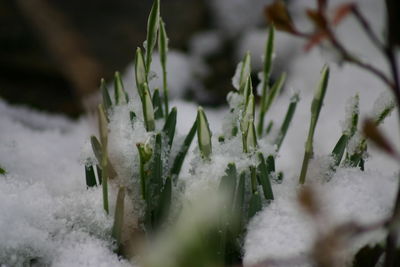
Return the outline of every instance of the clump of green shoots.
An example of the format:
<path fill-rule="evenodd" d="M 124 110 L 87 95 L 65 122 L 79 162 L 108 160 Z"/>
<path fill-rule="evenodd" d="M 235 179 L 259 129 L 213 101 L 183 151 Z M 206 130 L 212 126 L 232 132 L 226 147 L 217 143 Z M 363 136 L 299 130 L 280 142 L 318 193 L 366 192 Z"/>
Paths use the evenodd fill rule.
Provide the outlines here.
<path fill-rule="evenodd" d="M 354 148 L 349 147 L 351 139 L 356 135 L 354 134 L 358 131 L 359 105 L 359 98 L 358 93 L 353 99 L 352 103 L 351 112 L 348 116 L 350 117 L 346 119 L 349 121 L 349 122 L 341 137 L 339 139 L 332 152 L 332 156 L 334 160 L 334 167 L 337 167 L 342 162 L 344 166 L 354 167 L 358 167 L 364 171 L 365 159 L 367 151 L 367 139 L 365 136 L 358 139 L 356 145 L 353 144 Z M 375 117 L 371 119 L 371 123 L 376 127 L 382 124 L 387 117 L 391 114 L 395 107 L 394 101 L 391 101 L 381 107 L 380 106 L 376 112 Z M 345 151 L 347 151 L 343 161 L 342 161 L 344 154 Z"/>
<path fill-rule="evenodd" d="M 148 30 L 144 57 L 141 48 L 136 48 L 135 67 L 136 86 L 141 102 L 144 125 L 147 132 L 152 133 L 146 142 L 137 142 L 137 147 L 140 168 L 139 173 L 141 197 L 145 204 L 145 213 L 144 224 L 146 231 L 150 232 L 157 229 L 166 219 L 171 200 L 172 185 L 176 184 L 183 162 L 197 129 L 197 119 L 194 123 L 177 154 L 171 167 L 166 166 L 162 159 L 162 151 L 170 151 L 175 135 L 177 112 L 175 107 L 170 110 L 168 106 L 168 92 L 166 76 L 166 65 L 168 46 L 168 41 L 164 24 L 160 16 L 159 7 L 159 0 L 153 2 L 148 22 Z M 93 150 L 99 164 L 96 165 L 98 180 L 97 183 L 93 165 L 85 166 L 88 188 L 101 184 L 103 189 L 103 202 L 105 211 L 109 213 L 108 188 L 108 180 L 117 176 L 109 160 L 107 149 L 108 123 L 110 111 L 117 105 L 125 105 L 130 101 L 127 93 L 124 88 L 121 77 L 117 71 L 114 80 L 115 98 L 113 102 L 102 79 L 100 87 L 103 98 L 103 105 L 100 105 L 98 111 L 99 117 L 100 143 L 94 135 L 91 139 Z M 158 42 L 160 53 L 160 59 L 163 70 L 164 91 L 162 98 L 158 89 L 151 90 L 148 85 L 153 50 Z M 112 233 L 118 245 L 120 245 L 123 221 L 125 188 L 120 186 L 117 198 L 113 230 Z M 163 129 L 156 129 L 156 119 L 165 118 Z M 135 124 L 136 114 L 130 111 L 131 122 Z"/>
<path fill-rule="evenodd" d="M 349 141 L 355 134 L 357 130 L 358 121 L 359 115 L 359 95 L 357 94 L 351 99 L 350 114 L 348 114 L 349 118 L 347 118 L 347 124 L 341 136 L 333 149 L 331 154 L 334 160 L 333 167 L 339 166 Z M 346 155 L 347 160 L 349 157 L 349 155 Z"/>
<path fill-rule="evenodd" d="M 275 151 L 264 154 L 260 148 L 261 140 L 268 136 L 273 124 L 273 120 L 265 127 L 264 122 L 272 105 L 284 86 L 286 74 L 281 74 L 275 83 L 270 86 L 274 39 L 274 28 L 270 27 L 266 45 L 261 84 L 262 90 L 259 110 L 257 107 L 251 77 L 251 65 L 250 54 L 246 53 L 243 59 L 238 66 L 234 81 L 235 90 L 230 94 L 241 100 L 231 111 L 234 117 L 230 134 L 219 137 L 220 145 L 232 138 L 242 138 L 242 157 L 248 162 L 238 170 L 237 163 L 231 162 L 227 164 L 224 176 L 218 177 L 219 185 L 215 193 L 228 198 L 223 207 L 226 212 L 220 214 L 215 227 L 210 227 L 201 239 L 206 238 L 212 243 L 215 255 L 211 258 L 221 265 L 240 263 L 242 258 L 242 246 L 247 224 L 254 215 L 276 198 L 273 191 L 273 179 L 282 179 L 283 174 L 276 175 L 275 157 L 283 142 L 295 112 L 299 97 L 297 93 L 292 96 L 277 135 L 270 143 L 275 146 Z M 180 219 L 171 217 L 171 204 L 178 185 L 180 171 L 193 139 L 197 133 L 199 153 L 203 161 L 199 164 L 210 164 L 213 160 L 213 139 L 205 111 L 200 106 L 192 126 L 174 156 L 171 153 L 176 133 L 177 108 L 169 108 L 167 76 L 167 61 L 168 41 L 165 25 L 160 15 L 160 0 L 155 0 L 148 19 L 147 40 L 144 45 L 145 52 L 138 46 L 135 56 L 135 69 L 136 87 L 141 104 L 141 114 L 129 113 L 133 129 L 139 125 L 136 121 L 141 120 L 148 135 L 147 140 L 138 140 L 136 144 L 138 165 L 138 170 L 132 178 L 137 180 L 140 187 L 138 191 L 143 205 L 144 215 L 140 220 L 147 236 L 155 237 L 163 226 L 168 227 L 167 222 Z M 109 212 L 108 185 L 113 178 L 119 179 L 108 155 L 108 131 L 113 131 L 108 126 L 111 112 L 117 105 L 127 105 L 131 100 L 123 85 L 121 77 L 117 71 L 114 78 L 114 100 L 110 96 L 103 79 L 100 86 L 104 102 L 98 108 L 100 141 L 95 137 L 91 138 L 92 147 L 98 163 L 85 166 L 87 187 L 102 186 L 104 211 Z M 116 242 L 117 251 L 121 252 L 123 231 L 124 199 L 133 192 L 128 188 L 119 184 L 114 214 L 114 224 L 111 233 Z M 163 73 L 163 90 L 149 87 L 150 73 L 153 51 L 157 44 Z M 312 105 L 311 142 L 327 85 L 328 70 L 325 66 L 322 80 Z M 163 126 L 156 121 L 163 119 Z M 182 257 L 189 256 L 182 252 Z"/>

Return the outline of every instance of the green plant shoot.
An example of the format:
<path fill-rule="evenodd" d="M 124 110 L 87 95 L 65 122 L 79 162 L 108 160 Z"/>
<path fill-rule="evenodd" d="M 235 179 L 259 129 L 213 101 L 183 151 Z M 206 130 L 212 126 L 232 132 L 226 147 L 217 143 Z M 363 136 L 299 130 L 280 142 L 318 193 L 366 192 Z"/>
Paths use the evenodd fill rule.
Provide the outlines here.
<path fill-rule="evenodd" d="M 142 101 L 143 115 L 146 129 L 148 132 L 156 130 L 155 129 L 155 123 L 154 110 L 152 101 L 149 89 L 147 83 L 143 83 L 143 96 Z"/>
<path fill-rule="evenodd" d="M 241 63 L 241 66 L 239 80 L 239 93 L 243 94 L 245 87 L 247 81 L 250 76 L 251 72 L 251 59 L 250 52 L 246 52 L 246 53 Z"/>
<path fill-rule="evenodd" d="M 108 90 L 106 86 L 106 83 L 104 79 L 102 77 L 100 84 L 100 88 L 102 95 L 103 105 L 106 111 L 107 115 L 108 115 L 108 111 L 111 109 L 112 105 L 111 97 L 110 96 Z M 106 117 L 108 118 L 108 116 Z"/>
<path fill-rule="evenodd" d="M 143 98 L 143 94 L 144 88 L 143 90 L 144 84 L 148 82 L 147 81 L 146 71 L 144 59 L 142 53 L 141 48 L 138 47 L 136 50 L 135 60 L 134 64 L 135 66 L 135 77 L 136 85 L 138 92 L 139 95 L 141 99 Z"/>
<path fill-rule="evenodd" d="M 115 97 L 115 101 L 116 105 L 126 104 L 128 101 L 128 96 L 124 89 L 121 77 L 119 72 L 115 72 L 114 81 Z"/>
<path fill-rule="evenodd" d="M 300 98 L 299 97 L 298 93 L 296 93 L 290 98 L 290 103 L 283 122 L 279 131 L 279 133 L 276 139 L 275 143 L 277 147 L 277 151 L 279 151 L 283 141 L 285 137 L 293 117 L 298 103 Z"/>
<path fill-rule="evenodd" d="M 114 217 L 114 221 L 112 231 L 112 236 L 115 240 L 117 245 L 117 250 L 120 250 L 121 242 L 122 238 L 122 234 L 124 214 L 124 207 L 125 191 L 125 187 L 120 187 L 118 191 L 115 210 Z"/>
<path fill-rule="evenodd" d="M 207 119 L 207 118 L 202 107 L 198 107 L 197 122 L 197 130 L 198 142 L 200 151 L 203 158 L 208 159 L 209 159 L 212 152 L 211 133 Z"/>
<path fill-rule="evenodd" d="M 148 77 L 149 73 L 150 73 L 152 57 L 153 50 L 156 44 L 158 32 L 160 16 L 160 2 L 159 0 L 155 0 L 153 3 L 149 16 L 148 20 L 147 29 L 147 38 L 145 46 L 146 52 L 146 59 L 145 63 L 146 71 L 146 77 Z M 147 78 L 146 82 L 148 82 Z"/>
<path fill-rule="evenodd" d="M 108 154 L 107 150 L 108 136 L 108 125 L 106 117 L 103 106 L 100 104 L 98 107 L 99 127 L 100 137 L 102 148 L 102 156 L 101 160 L 102 178 L 103 201 L 103 207 L 107 214 L 109 213 L 108 192 Z"/>
<path fill-rule="evenodd" d="M 160 56 L 160 61 L 162 69 L 163 83 L 163 90 L 164 102 L 165 116 L 167 119 L 167 117 L 169 113 L 169 103 L 167 79 L 167 62 L 168 42 L 168 38 L 166 33 L 165 24 L 161 18 L 160 19 L 159 31 L 158 40 L 158 48 Z"/>
<path fill-rule="evenodd" d="M 305 147 L 305 152 L 299 179 L 299 184 L 304 184 L 305 182 L 309 161 L 313 155 L 313 139 L 318 119 L 323 103 L 324 98 L 328 84 L 329 76 L 329 67 L 325 65 L 322 70 L 321 78 L 318 86 L 314 94 L 314 98 L 311 105 L 311 119 L 310 124 L 309 131 Z"/>
<path fill-rule="evenodd" d="M 272 67 L 272 62 L 274 47 L 274 40 L 275 30 L 273 26 L 272 25 L 269 29 L 268 39 L 267 40 L 265 50 L 263 69 L 262 89 L 261 102 L 260 109 L 261 109 L 259 121 L 257 129 L 257 132 L 258 136 L 261 136 L 263 132 L 264 126 L 264 122 L 265 112 L 262 111 L 266 109 L 266 103 L 268 92 L 268 88 L 270 79 L 270 75 Z"/>

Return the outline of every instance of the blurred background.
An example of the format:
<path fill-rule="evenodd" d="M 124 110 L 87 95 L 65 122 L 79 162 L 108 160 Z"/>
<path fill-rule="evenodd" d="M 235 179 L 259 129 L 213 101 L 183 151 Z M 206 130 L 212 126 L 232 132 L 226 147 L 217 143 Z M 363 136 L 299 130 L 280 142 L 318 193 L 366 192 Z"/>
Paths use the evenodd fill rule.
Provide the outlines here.
<path fill-rule="evenodd" d="M 0 0 L 0 97 L 13 104 L 25 104 L 44 111 L 62 113 L 75 118 L 84 112 L 85 101 L 89 101 L 98 88 L 100 77 L 110 81 L 115 71 L 128 72 L 133 60 L 136 47 L 141 46 L 146 38 L 146 22 L 153 1 L 127 0 Z M 177 63 L 186 73 L 174 73 L 182 76 L 171 90 L 173 95 L 197 101 L 204 105 L 218 105 L 224 102 L 226 93 L 231 89 L 231 81 L 237 61 L 242 57 L 237 55 L 238 41 L 250 29 L 267 26 L 262 10 L 271 0 L 163 0 L 161 4 L 161 14 L 165 22 L 170 41 L 171 61 L 174 67 Z"/>
<path fill-rule="evenodd" d="M 138 46 L 142 46 L 146 36 L 147 19 L 153 0 L 0 0 L 0 97 L 10 103 L 27 105 L 43 111 L 62 113 L 74 119 L 96 104 L 100 79 L 104 78 L 111 84 L 115 70 L 123 73 L 125 86 L 128 92 L 135 89 L 133 66 L 134 52 Z M 251 50 L 254 84 L 260 70 L 267 32 L 267 24 L 263 9 L 273 0 L 161 0 L 161 15 L 166 24 L 170 48 L 168 60 L 169 89 L 171 97 L 194 101 L 204 106 L 216 107 L 225 103 L 226 94 L 232 89 L 232 78 L 237 64 L 247 50 Z M 304 56 L 303 41 L 280 32 L 276 34 L 275 58 L 272 79 L 282 71 L 302 77 L 293 78 L 297 90 L 307 88 L 314 83 L 304 81 L 319 71 L 320 64 L 315 62 L 295 69 L 297 65 L 306 63 L 298 60 Z M 391 11 L 399 14 L 400 2 L 393 0 L 356 0 L 377 34 L 384 39 L 386 22 L 384 3 L 392 3 Z M 355 53 L 363 52 L 363 58 L 370 59 L 374 62 L 380 58 L 376 51 L 368 50 L 365 46 L 369 41 L 360 41 L 358 24 L 351 21 L 341 27 L 342 39 L 354 48 Z M 312 28 L 304 12 L 307 7 L 315 7 L 316 0 L 285 0 L 291 15 L 302 30 L 309 32 Z M 338 61 L 329 49 L 320 49 L 318 57 L 325 53 L 321 62 Z M 393 28 L 400 29 L 400 16 L 391 16 L 396 20 L 389 23 Z M 349 0 L 332 0 L 328 2 L 334 7 Z M 156 73 L 161 69 L 156 58 L 151 67 Z M 156 80 L 149 85 L 156 88 L 160 82 Z"/>

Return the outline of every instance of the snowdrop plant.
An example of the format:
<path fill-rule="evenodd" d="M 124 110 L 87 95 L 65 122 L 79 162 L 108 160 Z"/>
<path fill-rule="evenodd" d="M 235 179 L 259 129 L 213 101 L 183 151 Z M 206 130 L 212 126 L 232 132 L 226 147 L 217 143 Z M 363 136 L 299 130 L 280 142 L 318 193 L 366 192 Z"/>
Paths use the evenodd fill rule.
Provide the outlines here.
<path fill-rule="evenodd" d="M 200 169 L 212 166 L 223 147 L 238 140 L 242 147 L 238 151 L 234 161 L 217 165 L 224 169 L 224 173 L 215 178 L 217 182 L 216 188 L 208 192 L 224 199 L 221 212 L 216 212 L 216 219 L 209 220 L 214 224 L 199 233 L 195 232 L 187 251 L 182 246 L 178 257 L 182 257 L 182 265 L 178 264 L 173 266 L 185 266 L 186 260 L 193 252 L 189 247 L 212 255 L 203 255 L 205 261 L 214 266 L 241 263 L 243 254 L 242 247 L 247 224 L 255 214 L 275 200 L 274 184 L 282 179 L 283 173 L 276 173 L 275 158 L 290 127 L 299 99 L 297 92 L 290 99 L 286 113 L 276 136 L 268 139 L 273 125 L 273 118 L 269 118 L 270 122 L 265 128 L 264 122 L 272 105 L 284 86 L 286 74 L 282 73 L 272 86 L 270 80 L 273 63 L 274 39 L 274 27 L 270 28 L 266 45 L 262 73 L 259 85 L 260 96 L 255 95 L 251 77 L 251 65 L 250 54 L 246 53 L 242 61 L 238 64 L 233 80 L 234 89 L 228 96 L 230 121 L 228 129 L 215 142 L 203 107 L 199 107 L 192 126 L 181 143 L 176 144 L 177 107 L 170 108 L 168 96 L 167 65 L 168 40 L 165 25 L 160 15 L 160 1 L 155 0 L 149 15 L 147 30 L 147 39 L 144 44 L 145 52 L 138 46 L 135 55 L 135 75 L 138 100 L 130 98 L 124 87 L 119 72 L 114 75 L 114 100 L 112 100 L 103 79 L 100 86 L 103 102 L 98 108 L 100 141 L 94 135 L 91 139 L 93 151 L 98 162 L 93 162 L 85 167 L 87 187 L 101 185 L 103 190 L 103 203 L 105 212 L 109 214 L 110 206 L 115 206 L 112 233 L 118 252 L 123 253 L 125 198 L 129 199 L 140 207 L 136 215 L 142 228 L 149 240 L 158 240 L 158 235 L 166 229 L 173 229 L 177 236 L 183 237 L 179 229 L 173 226 L 175 222 L 186 221 L 181 217 L 188 213 L 180 211 L 191 203 L 184 192 L 186 188 L 185 181 L 179 179 L 182 167 L 192 142 L 197 134 L 198 161 L 189 173 L 199 180 L 203 179 Z M 141 131 L 145 137 L 135 141 L 136 149 L 132 146 L 136 158 L 130 159 L 135 167 L 132 177 L 121 177 L 112 164 L 113 160 L 109 155 L 108 134 L 114 130 L 111 126 L 112 118 L 121 106 L 129 108 L 129 114 L 132 131 Z M 313 153 L 313 139 L 328 84 L 329 69 L 326 65 L 322 70 L 320 82 L 315 92 L 311 107 L 311 118 L 299 183 L 305 183 L 308 165 Z M 347 148 L 346 161 L 353 162 L 356 154 L 350 154 L 348 147 L 349 140 L 355 135 L 358 118 L 358 97 L 356 97 L 351 112 L 350 126 L 345 131 L 332 152 L 337 167 Z M 150 88 L 149 81 L 153 78 L 150 69 L 153 51 L 157 44 L 162 70 L 163 88 L 162 92 L 157 88 Z M 109 192 L 108 187 L 111 183 L 118 186 L 114 205 L 109 205 Z M 390 111 L 385 109 L 377 115 L 376 124 L 380 123 Z M 356 153 L 365 153 L 362 140 Z M 132 109 L 132 102 L 141 105 L 141 109 Z M 130 180 L 127 185 L 118 180 Z M 274 148 L 269 150 L 265 149 L 266 144 Z M 212 244 L 213 250 L 203 247 Z M 256 104 L 258 96 L 260 100 L 259 108 Z M 198 240 L 209 240 L 203 244 Z M 138 184 L 138 190 L 131 189 Z M 153 263 L 148 266 L 162 266 Z M 172 243 L 174 238 L 169 234 Z"/>
<path fill-rule="evenodd" d="M 343 132 L 332 151 L 331 155 L 334 160 L 332 166 L 333 170 L 342 163 L 342 165 L 350 167 L 358 167 L 364 171 L 364 167 L 367 150 L 367 136 L 361 137 L 360 136 L 361 129 L 358 129 L 359 113 L 359 95 L 357 94 L 349 100 L 347 115 Z M 391 113 L 395 107 L 394 99 L 386 94 L 382 94 L 376 101 L 374 113 L 374 118 L 371 119 L 371 123 L 377 128 Z"/>
<path fill-rule="evenodd" d="M 181 168 L 193 139 L 197 133 L 199 152 L 205 164 L 213 160 L 213 142 L 212 135 L 204 109 L 200 107 L 194 123 L 177 152 L 171 155 L 177 121 L 177 108 L 169 109 L 166 60 L 167 62 L 168 40 L 164 23 L 160 16 L 159 0 L 155 0 L 153 4 L 148 21 L 148 31 L 144 55 L 140 47 L 136 49 L 135 66 L 136 87 L 142 108 L 140 115 L 130 110 L 130 118 L 133 128 L 142 126 L 148 134 L 147 139 L 137 141 L 136 145 L 139 169 L 132 179 L 137 179 L 140 186 L 139 192 L 144 212 L 141 219 L 145 232 L 152 235 L 170 219 L 169 213 L 172 199 L 177 199 L 172 195 L 176 192 Z M 217 234 L 216 237 L 219 241 L 218 251 L 227 262 L 240 262 L 242 241 L 246 223 L 266 204 L 274 199 L 271 180 L 275 170 L 274 154 L 264 155 L 259 149 L 258 139 L 265 136 L 265 128 L 257 135 L 255 124 L 256 118 L 255 97 L 251 80 L 251 67 L 250 56 L 248 52 L 238 67 L 239 76 L 237 90 L 231 93 L 242 99 L 234 111 L 237 115 L 232 126 L 231 136 L 226 136 L 226 141 L 239 135 L 242 140 L 243 158 L 250 163 L 238 173 L 236 163 L 227 163 L 224 177 L 220 177 L 219 192 L 230 196 L 229 213 L 224 217 L 230 223 L 220 225 L 223 234 Z M 107 125 L 118 106 L 126 106 L 132 101 L 125 90 L 119 73 L 117 71 L 114 78 L 114 101 L 110 96 L 104 80 L 101 81 L 100 88 L 104 102 L 98 107 L 100 142 L 95 136 L 90 137 L 97 163 L 85 167 L 87 187 L 101 185 L 103 189 L 103 200 L 104 210 L 109 214 L 109 198 L 108 185 L 113 178 L 121 179 L 117 174 L 108 154 L 108 132 L 114 130 Z M 258 128 L 264 128 L 263 121 L 269 108 L 283 86 L 285 78 L 284 73 L 270 89 L 269 79 L 272 62 L 274 35 L 274 29 L 271 28 L 266 48 L 267 55 L 265 57 L 262 100 Z M 115 207 L 112 233 L 117 245 L 121 247 L 121 239 L 123 234 L 124 200 L 130 194 L 122 183 L 118 188 Z M 152 52 L 158 42 L 163 76 L 163 94 L 156 88 L 148 88 L 151 77 L 150 67 L 152 60 Z M 276 142 L 280 146 L 288 129 L 298 99 L 297 95 L 291 102 Z M 164 126 L 160 128 L 159 119 L 165 119 Z M 143 125 L 137 121 L 142 119 Z"/>
<path fill-rule="evenodd" d="M 169 110 L 166 62 L 167 58 L 168 42 L 164 24 L 159 15 L 159 1 L 155 1 L 149 16 L 147 41 L 145 43 L 146 52 L 144 57 L 141 48 L 136 48 L 135 67 L 136 87 L 142 107 L 142 117 L 145 130 L 151 135 L 145 140 L 138 140 L 137 147 L 139 166 L 138 176 L 132 179 L 139 179 L 141 197 L 143 201 L 144 214 L 142 219 L 145 231 L 150 234 L 154 233 L 167 221 L 173 193 L 175 192 L 174 185 L 178 184 L 180 170 L 191 143 L 197 133 L 198 143 L 200 154 L 204 161 L 213 161 L 212 134 L 204 111 L 200 106 L 196 119 L 171 164 L 166 164 L 165 157 L 169 157 L 175 134 L 177 111 L 176 107 Z M 232 93 L 239 95 L 243 100 L 236 108 L 237 116 L 232 131 L 232 136 L 241 135 L 244 158 L 254 158 L 255 164 L 250 164 L 238 174 L 236 163 L 230 163 L 226 166 L 225 175 L 220 178 L 219 192 L 230 196 L 228 213 L 224 219 L 230 221 L 219 226 L 223 231 L 215 236 L 219 240 L 217 249 L 226 263 L 240 261 L 242 241 L 246 222 L 260 210 L 266 201 L 271 201 L 274 197 L 272 189 L 271 177 L 275 171 L 274 155 L 264 155 L 258 148 L 258 138 L 262 138 L 264 129 L 257 138 L 255 123 L 255 98 L 250 76 L 251 70 L 250 54 L 247 53 L 238 68 L 240 72 L 238 91 Z M 87 187 L 92 187 L 98 184 L 102 186 L 104 210 L 109 213 L 108 180 L 117 176 L 108 155 L 108 131 L 114 130 L 108 128 L 110 116 L 117 106 L 129 104 L 130 99 L 125 89 L 118 71 L 114 79 L 114 98 L 113 102 L 103 79 L 100 87 L 104 102 L 98 108 L 100 140 L 93 136 L 91 142 L 98 164 L 86 166 Z M 267 111 L 283 86 L 285 76 L 283 76 L 267 91 L 272 60 L 274 32 L 272 27 L 268 39 L 265 61 L 262 102 L 258 127 L 263 129 L 263 121 Z M 123 227 L 125 187 L 119 186 L 116 201 L 112 235 L 120 247 Z M 163 94 L 156 88 L 149 88 L 148 83 L 151 78 L 150 69 L 152 58 L 152 52 L 157 42 L 163 71 Z M 280 145 L 288 129 L 298 98 L 291 102 L 287 115 L 281 129 L 279 139 L 275 142 Z M 137 114 L 131 111 L 130 118 L 135 127 L 139 127 Z M 156 120 L 165 118 L 164 126 L 158 130 Z M 250 195 L 246 197 L 248 185 L 250 189 Z M 258 187 L 262 188 L 263 201 Z M 96 182 L 95 168 L 98 174 Z"/>

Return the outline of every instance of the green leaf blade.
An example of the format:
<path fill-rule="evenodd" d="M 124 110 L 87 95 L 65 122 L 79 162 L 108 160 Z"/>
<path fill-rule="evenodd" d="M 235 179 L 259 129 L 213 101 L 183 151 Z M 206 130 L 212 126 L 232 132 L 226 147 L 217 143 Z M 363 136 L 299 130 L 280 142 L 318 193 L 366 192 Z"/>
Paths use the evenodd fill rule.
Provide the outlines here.
<path fill-rule="evenodd" d="M 251 152 L 255 151 L 257 149 L 258 145 L 256 134 L 255 126 L 253 121 L 250 121 L 245 137 L 244 152 L 248 153 Z"/>
<path fill-rule="evenodd" d="M 152 162 L 150 168 L 151 174 L 147 178 L 145 182 L 146 184 L 146 209 L 145 213 L 146 221 L 145 221 L 147 229 L 154 230 L 159 225 L 160 221 L 158 209 L 160 201 L 163 184 L 162 173 L 163 175 L 163 167 L 161 155 L 162 151 L 162 139 L 161 134 L 157 134 L 155 138 L 154 151 Z"/>
<path fill-rule="evenodd" d="M 128 103 L 128 96 L 124 89 L 124 88 L 121 76 L 119 72 L 117 71 L 114 76 L 114 83 L 115 97 L 115 101 L 116 105 L 119 105 Z"/>
<path fill-rule="evenodd" d="M 262 209 L 262 202 L 261 197 L 258 191 L 257 191 L 253 193 L 250 199 L 248 214 L 248 220 L 249 220 Z"/>
<path fill-rule="evenodd" d="M 101 79 L 100 90 L 102 94 L 103 105 L 107 112 L 108 111 L 112 108 L 112 103 L 111 98 L 109 94 L 108 89 L 107 89 L 105 80 L 103 78 Z"/>
<path fill-rule="evenodd" d="M 154 110 L 150 93 L 147 83 L 145 83 L 144 86 L 143 97 L 142 101 L 143 115 L 145 123 L 146 129 L 148 132 L 156 130 L 155 129 L 155 125 Z"/>
<path fill-rule="evenodd" d="M 339 139 L 334 148 L 332 151 L 331 155 L 334 161 L 334 166 L 338 167 L 343 157 L 349 139 L 347 135 L 343 134 Z"/>
<path fill-rule="evenodd" d="M 159 90 L 157 87 L 154 91 L 152 101 L 152 102 L 154 109 L 155 107 L 154 116 L 156 120 L 164 117 L 164 114 L 161 99 L 160 95 Z"/>
<path fill-rule="evenodd" d="M 174 138 L 177 120 L 177 111 L 176 107 L 173 107 L 171 110 L 170 114 L 168 116 L 163 128 L 163 131 L 167 137 L 169 147 L 171 148 Z"/>
<path fill-rule="evenodd" d="M 329 78 L 329 68 L 326 64 L 322 69 L 320 81 L 315 91 L 313 100 L 311 106 L 311 117 L 309 130 L 305 148 L 305 151 L 302 166 L 299 178 L 299 184 L 304 184 L 305 183 L 308 166 L 310 160 L 313 155 L 313 139 L 317 122 L 319 117 L 320 112 L 322 107 L 328 84 Z"/>
<path fill-rule="evenodd" d="M 262 89 L 261 100 L 261 104 L 260 106 L 262 111 L 265 110 L 266 106 L 266 102 L 268 97 L 268 88 L 270 80 L 270 75 L 272 67 L 272 63 L 274 47 L 274 42 L 275 30 L 273 26 L 272 25 L 269 29 L 268 37 L 266 42 L 264 59 L 263 70 Z M 257 130 L 258 136 L 262 136 L 262 135 L 264 128 L 264 124 L 265 112 L 260 112 L 259 123 L 258 122 Z"/>
<path fill-rule="evenodd" d="M 242 67 L 240 72 L 239 85 L 239 93 L 243 94 L 243 93 L 245 89 L 246 83 L 248 80 L 250 76 L 251 72 L 251 56 L 249 50 L 245 55 L 242 61 Z"/>
<path fill-rule="evenodd" d="M 196 119 L 193 124 L 189 132 L 185 138 L 183 143 L 178 153 L 175 158 L 170 172 L 171 176 L 173 180 L 175 184 L 178 177 L 182 167 L 185 158 L 191 144 L 197 131 L 197 119 Z"/>
<path fill-rule="evenodd" d="M 264 62 L 263 69 L 264 83 L 263 88 L 267 86 L 269 82 L 272 65 L 273 56 L 274 48 L 275 33 L 275 29 L 273 25 L 271 25 L 269 29 L 268 37 L 265 48 Z"/>
<path fill-rule="evenodd" d="M 157 217 L 159 221 L 159 225 L 167 219 L 168 217 L 169 212 L 171 204 L 172 194 L 172 182 L 170 178 L 167 178 L 165 182 L 162 190 L 161 193 L 159 204 L 158 203 Z"/>
<path fill-rule="evenodd" d="M 267 97 L 265 107 L 261 110 L 265 113 L 267 113 L 274 101 L 277 96 L 281 91 L 283 87 L 287 77 L 286 73 L 282 73 L 279 77 L 277 81 L 275 82 L 271 88 Z"/>
<path fill-rule="evenodd" d="M 272 173 L 275 172 L 275 167 L 274 158 L 272 155 L 268 156 L 267 160 L 268 164 L 266 164 L 264 157 L 262 153 L 258 153 L 259 164 L 257 168 L 258 170 L 260 180 L 263 190 L 264 196 L 266 200 L 274 200 L 274 196 L 270 179 Z"/>
<path fill-rule="evenodd" d="M 166 33 L 165 24 L 160 17 L 160 26 L 159 31 L 158 42 L 159 48 L 158 48 L 160 55 L 160 61 L 162 69 L 163 75 L 163 85 L 164 105 L 165 111 L 167 116 L 169 112 L 169 99 L 168 95 L 169 95 L 168 89 L 167 78 L 167 64 L 168 42 L 168 38 Z"/>
<path fill-rule="evenodd" d="M 144 94 L 143 91 L 144 84 L 147 83 L 146 69 L 144 60 L 143 55 L 139 46 L 136 50 L 135 61 L 134 66 L 135 64 L 135 77 L 136 85 L 140 98 L 142 99 Z"/>
<path fill-rule="evenodd" d="M 99 126 L 101 145 L 101 161 L 100 161 L 102 172 L 102 181 L 103 203 L 103 207 L 105 211 L 108 215 L 109 212 L 108 191 L 108 180 L 109 176 L 108 167 L 108 154 L 107 150 L 108 136 L 108 125 L 103 106 L 100 104 L 98 107 Z"/>
<path fill-rule="evenodd" d="M 120 187 L 118 191 L 114 216 L 114 221 L 112 229 L 112 236 L 115 240 L 117 245 L 118 250 L 122 249 L 121 248 L 122 234 L 124 219 L 124 205 L 125 193 L 125 189 L 124 187 Z"/>
<path fill-rule="evenodd" d="M 96 158 L 99 164 L 100 162 L 101 164 L 102 156 L 102 146 L 98 140 L 97 137 L 92 135 L 90 139 L 91 141 L 91 143 L 92 149 Z"/>
<path fill-rule="evenodd" d="M 299 97 L 297 93 L 291 98 L 291 100 L 287 110 L 284 120 L 279 131 L 279 133 L 275 142 L 275 143 L 277 147 L 277 151 L 279 151 L 284 139 L 286 135 L 293 117 L 296 110 L 297 104 L 299 101 Z"/>
<path fill-rule="evenodd" d="M 147 28 L 146 52 L 146 59 L 145 63 L 146 69 L 146 76 L 147 78 L 151 68 L 152 55 L 157 39 L 159 25 L 160 13 L 160 2 L 159 0 L 155 0 L 153 3 L 148 19 Z"/>
<path fill-rule="evenodd" d="M 97 186 L 97 184 L 95 176 L 94 169 L 92 165 L 85 165 L 85 173 L 87 189 L 88 188 Z"/>

